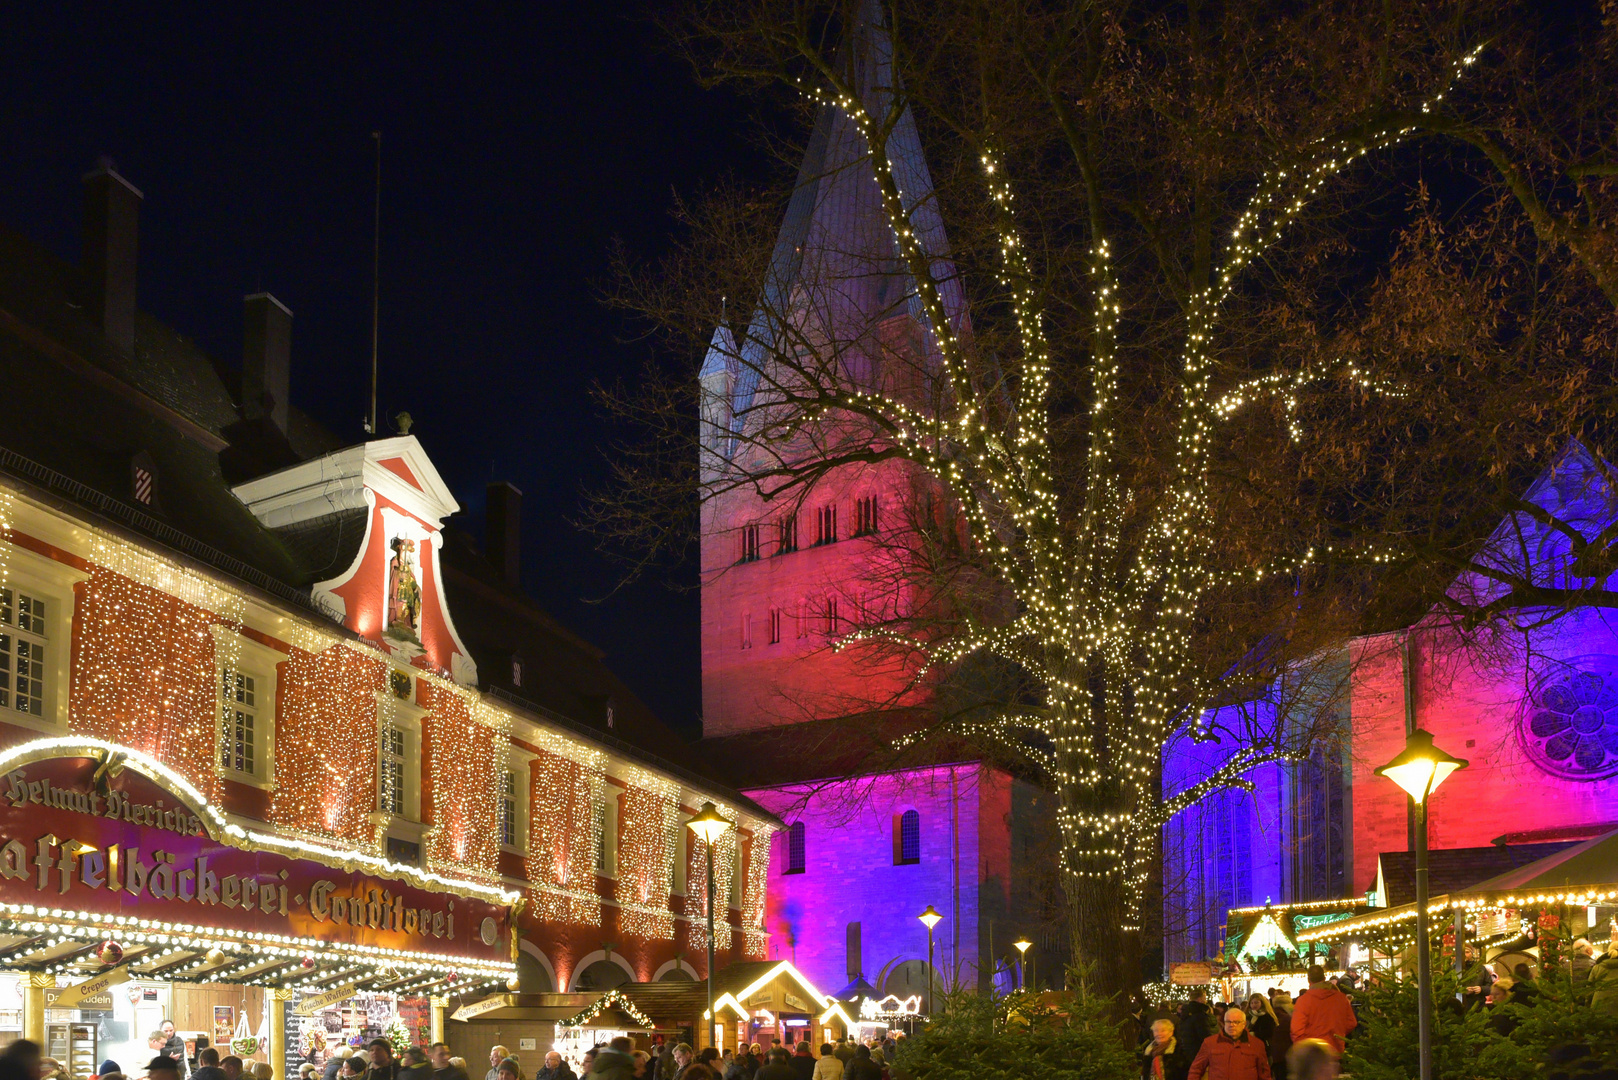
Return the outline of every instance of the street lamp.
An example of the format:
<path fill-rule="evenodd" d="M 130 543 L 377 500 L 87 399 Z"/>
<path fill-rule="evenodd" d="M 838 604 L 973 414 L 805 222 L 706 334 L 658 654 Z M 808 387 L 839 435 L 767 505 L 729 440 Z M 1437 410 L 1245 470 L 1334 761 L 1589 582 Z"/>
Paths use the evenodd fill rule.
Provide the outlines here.
<path fill-rule="evenodd" d="M 730 822 L 718 813 L 714 803 L 707 801 L 701 807 L 698 814 L 687 823 L 689 829 L 707 844 L 707 1012 L 711 1045 L 714 1040 L 713 1033 L 717 1026 L 717 1018 L 714 1013 L 715 921 L 715 901 L 714 846 L 719 837 L 730 827 Z"/>
<path fill-rule="evenodd" d="M 1415 843 L 1416 939 L 1418 986 L 1418 1020 L 1420 1080 L 1432 1080 L 1432 1015 L 1433 1009 L 1429 946 L 1428 907 L 1428 859 L 1427 798 L 1451 773 L 1467 766 L 1467 761 L 1453 757 L 1435 746 L 1430 732 L 1417 728 L 1408 737 L 1404 750 L 1389 763 L 1375 770 L 1376 774 L 1390 779 L 1408 793 L 1413 805 Z"/>
<path fill-rule="evenodd" d="M 934 949 L 933 930 L 942 917 L 930 903 L 919 918 L 926 926 L 928 935 L 928 949 L 927 972 L 928 980 L 927 995 L 928 1016 L 932 1016 L 934 1005 L 933 985 L 934 981 Z"/>
<path fill-rule="evenodd" d="M 1023 990 L 1028 990 L 1027 965 L 1027 951 L 1033 943 L 1025 937 L 1021 937 L 1013 943 L 1015 948 L 1019 951 L 1022 977 L 1021 981 Z"/>

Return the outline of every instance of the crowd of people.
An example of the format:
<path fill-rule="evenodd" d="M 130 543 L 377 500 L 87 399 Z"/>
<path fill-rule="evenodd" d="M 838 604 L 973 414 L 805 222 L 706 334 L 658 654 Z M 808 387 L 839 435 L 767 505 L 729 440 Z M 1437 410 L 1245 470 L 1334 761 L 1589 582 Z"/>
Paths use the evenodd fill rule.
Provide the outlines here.
<path fill-rule="evenodd" d="M 1351 1000 L 1337 980 L 1329 980 L 1318 964 L 1308 969 L 1309 988 L 1294 1002 L 1290 994 L 1279 989 L 1253 994 L 1246 1001 L 1209 1003 L 1204 988 L 1192 988 L 1188 1000 L 1177 1009 L 1141 1005 L 1136 1015 L 1141 1027 L 1139 1055 L 1141 1080 L 1329 1080 L 1337 1074 L 1337 1063 L 1349 1034 L 1359 1024 Z"/>
<path fill-rule="evenodd" d="M 533 1080 L 890 1080 L 889 1066 L 895 1049 L 894 1040 L 822 1042 L 817 1054 L 808 1040 L 765 1048 L 760 1042 L 722 1051 L 709 1047 L 695 1053 L 689 1044 L 655 1045 L 648 1051 L 635 1049 L 630 1039 L 623 1036 L 585 1052 L 579 1075 L 554 1052 L 546 1056 L 546 1065 Z"/>

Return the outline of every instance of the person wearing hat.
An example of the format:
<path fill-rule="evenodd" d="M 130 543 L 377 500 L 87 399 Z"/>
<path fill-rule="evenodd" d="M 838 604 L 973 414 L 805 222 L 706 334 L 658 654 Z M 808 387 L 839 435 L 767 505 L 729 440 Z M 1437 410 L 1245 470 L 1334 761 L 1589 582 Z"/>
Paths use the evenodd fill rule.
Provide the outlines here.
<path fill-rule="evenodd" d="M 165 1053 L 161 1053 L 148 1063 L 146 1074 L 149 1080 L 180 1080 L 181 1075 L 180 1064 L 177 1060 Z"/>
<path fill-rule="evenodd" d="M 102 1062 L 98 1068 L 97 1076 L 99 1077 L 122 1073 L 121 1065 L 111 1059 L 107 1059 Z"/>

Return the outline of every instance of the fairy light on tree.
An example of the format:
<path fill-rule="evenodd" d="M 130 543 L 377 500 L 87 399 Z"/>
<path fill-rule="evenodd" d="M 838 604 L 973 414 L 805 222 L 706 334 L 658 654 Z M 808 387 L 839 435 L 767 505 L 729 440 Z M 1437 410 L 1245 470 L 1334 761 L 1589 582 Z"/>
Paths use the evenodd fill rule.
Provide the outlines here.
<path fill-rule="evenodd" d="M 1283 370 L 1252 346 L 1256 292 L 1287 256 L 1283 241 L 1344 171 L 1410 136 L 1409 124 L 1377 121 L 1375 103 L 1437 100 L 1477 55 L 1427 71 L 1394 63 L 1395 43 L 1346 42 L 1374 57 L 1320 99 L 1279 88 L 1344 43 L 1306 14 L 1287 26 L 1285 60 L 1237 102 L 1187 92 L 1183 130 L 1219 129 L 1206 146 L 1183 146 L 1137 116 L 1128 121 L 1158 159 L 1097 156 L 1137 152 L 1114 126 L 1130 100 L 1167 113 L 1183 105 L 1175 89 L 1232 60 L 1227 50 L 1277 31 L 1273 18 L 1224 26 L 1218 45 L 1177 23 L 1114 25 L 1093 11 L 1031 18 L 1019 9 L 993 28 L 917 11 L 896 46 L 883 29 L 880 5 L 854 0 L 838 9 L 856 44 L 844 53 L 805 28 L 738 5 L 703 9 L 692 37 L 714 45 L 719 76 L 780 79 L 816 106 L 828 145 L 858 145 L 824 170 L 848 177 L 836 199 L 869 199 L 891 242 L 862 265 L 859 251 L 780 249 L 795 278 L 772 263 L 745 334 L 694 332 L 759 264 L 754 220 L 719 200 L 687 216 L 694 238 L 681 254 L 644 274 L 628 271 L 623 303 L 708 352 L 694 447 L 681 390 L 660 385 L 617 400 L 649 432 L 596 507 L 603 530 L 661 546 L 686 534 L 692 484 L 707 504 L 744 492 L 764 520 L 851 476 L 910 475 L 937 487 L 964 516 L 971 548 L 963 557 L 988 597 L 959 599 L 949 617 L 873 618 L 835 637 L 841 651 L 885 645 L 914 656 L 913 687 L 987 657 L 1022 674 L 1027 694 L 1017 705 L 947 720 L 942 727 L 1038 764 L 1056 796 L 1073 952 L 1112 990 L 1138 982 L 1127 969 L 1141 921 L 1145 882 L 1162 824 L 1211 793 L 1242 784 L 1253 767 L 1305 754 L 1311 729 L 1255 724 L 1199 782 L 1163 797 L 1164 747 L 1186 726 L 1205 742 L 1198 720 L 1221 697 L 1226 671 L 1261 684 L 1299 656 L 1290 639 L 1300 581 L 1324 564 L 1376 558 L 1364 545 L 1334 545 L 1303 525 L 1250 512 L 1255 537 L 1233 536 L 1229 517 L 1244 493 L 1223 473 L 1232 440 L 1274 418 L 1277 462 L 1305 435 L 1299 404 L 1312 393 L 1390 389 L 1347 362 Z M 977 229 L 952 258 L 942 240 L 941 195 L 929 190 L 908 110 L 921 102 L 957 154 L 953 203 Z M 901 276 L 910 292 L 872 314 L 857 308 L 864 280 Z M 1245 108 L 1300 124 L 1300 133 L 1250 132 L 1228 117 Z M 1209 632 L 1237 608 L 1257 633 Z M 919 334 L 893 328 L 903 312 Z M 1258 641 L 1274 645 L 1245 667 Z M 876 473 L 896 461 L 911 473 Z"/>

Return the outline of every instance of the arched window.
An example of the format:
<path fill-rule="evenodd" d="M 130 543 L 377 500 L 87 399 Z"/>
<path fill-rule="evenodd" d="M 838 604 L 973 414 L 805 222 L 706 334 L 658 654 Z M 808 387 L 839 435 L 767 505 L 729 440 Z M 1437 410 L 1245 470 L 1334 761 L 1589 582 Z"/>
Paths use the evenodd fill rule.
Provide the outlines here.
<path fill-rule="evenodd" d="M 789 826 L 787 840 L 787 864 L 784 874 L 795 874 L 804 873 L 806 864 L 805 847 L 805 825 L 801 822 L 795 822 Z"/>
<path fill-rule="evenodd" d="M 895 865 L 904 865 L 920 863 L 920 833 L 919 812 L 914 809 L 908 809 L 895 816 L 894 821 L 893 852 Z"/>

